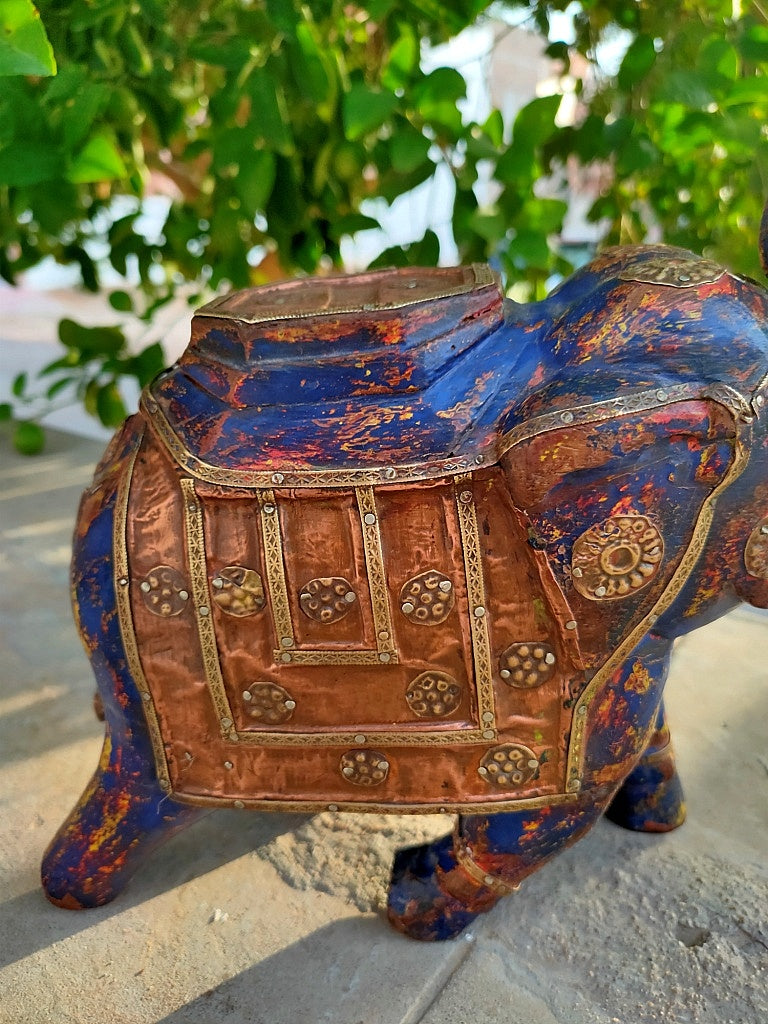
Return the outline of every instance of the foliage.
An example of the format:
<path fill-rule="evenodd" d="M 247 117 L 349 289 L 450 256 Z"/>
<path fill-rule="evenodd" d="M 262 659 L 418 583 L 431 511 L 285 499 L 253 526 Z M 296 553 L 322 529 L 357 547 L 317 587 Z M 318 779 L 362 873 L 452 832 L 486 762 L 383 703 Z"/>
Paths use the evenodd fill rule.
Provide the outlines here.
<path fill-rule="evenodd" d="M 768 24 L 758 3 L 734 17 L 732 0 L 581 0 L 531 0 L 488 5 L 487 0 L 315 0 L 189 0 L 43 0 L 38 5 L 59 65 L 55 78 L 29 0 L 0 1 L 0 25 L 30 23 L 35 37 L 16 34 L 17 76 L 5 78 L 0 98 L 0 275 L 10 282 L 46 257 L 78 265 L 84 287 L 98 289 L 106 268 L 136 282 L 138 288 L 112 293 L 114 308 L 147 318 L 184 283 L 195 290 L 241 287 L 286 274 L 323 272 L 340 261 L 341 239 L 376 225 L 365 199 L 392 201 L 447 166 L 453 183 L 452 230 L 461 261 L 494 259 L 519 297 L 542 297 L 551 281 L 571 268 L 559 241 L 566 205 L 556 183 L 596 164 L 603 180 L 590 216 L 604 223 L 608 242 L 640 242 L 652 230 L 669 242 L 705 252 L 744 273 L 758 275 L 756 236 L 762 200 L 768 189 Z M 447 41 L 472 22 L 493 15 L 536 29 L 530 46 L 547 48 L 558 84 L 523 108 L 509 125 L 497 109 L 477 124 L 461 116 L 468 85 L 462 67 L 423 68 L 423 46 Z M 45 390 L 58 400 L 69 389 L 108 425 L 118 418 L 118 383 L 125 373 L 145 380 L 147 368 L 132 361 L 119 328 L 97 335 L 61 325 L 66 354 L 46 370 Z M 438 238 L 432 231 L 410 245 L 387 250 L 379 264 L 435 263 L 441 254 Z M 171 196 L 161 234 L 150 237 L 141 214 L 142 197 L 157 189 Z M 597 61 L 612 50 L 625 54 L 613 76 L 605 75 Z M 558 39 L 555 16 L 567 8 L 573 19 L 572 35 Z M 0 75 L 14 71 L 0 42 Z M 17 384 L 17 399 L 30 400 L 27 381 Z"/>

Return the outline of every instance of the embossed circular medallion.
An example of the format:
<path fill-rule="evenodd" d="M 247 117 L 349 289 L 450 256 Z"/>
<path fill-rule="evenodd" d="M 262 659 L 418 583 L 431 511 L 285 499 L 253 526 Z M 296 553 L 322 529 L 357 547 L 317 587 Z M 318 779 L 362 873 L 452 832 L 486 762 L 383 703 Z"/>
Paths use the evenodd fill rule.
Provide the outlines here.
<path fill-rule="evenodd" d="M 757 524 L 748 539 L 744 554 L 745 567 L 751 576 L 762 579 L 768 579 L 768 515 Z"/>
<path fill-rule="evenodd" d="M 279 685 L 271 682 L 255 682 L 243 694 L 243 700 L 247 715 L 261 724 L 269 725 L 280 724 L 287 721 L 292 717 L 296 704 L 289 692 Z"/>
<path fill-rule="evenodd" d="M 550 645 L 537 641 L 514 643 L 504 651 L 500 658 L 500 673 L 505 682 L 512 687 L 527 689 L 538 687 L 551 677 L 555 669 L 556 657 Z"/>
<path fill-rule="evenodd" d="M 189 598 L 188 585 L 181 573 L 174 568 L 164 565 L 160 565 L 150 570 L 139 586 L 146 606 L 152 613 L 162 617 L 170 617 L 180 614 L 188 604 Z"/>
<path fill-rule="evenodd" d="M 386 780 L 389 770 L 389 763 L 384 755 L 378 751 L 367 749 L 354 749 L 345 753 L 340 760 L 340 771 L 345 780 L 356 785 L 369 787 L 379 785 Z"/>
<path fill-rule="evenodd" d="M 680 257 L 665 257 L 661 256 L 635 262 L 624 269 L 619 275 L 621 280 L 657 284 L 679 288 L 695 287 L 704 284 L 716 282 L 726 271 L 722 265 L 707 259 Z"/>
<path fill-rule="evenodd" d="M 440 671 L 430 670 L 420 674 L 409 685 L 406 691 L 406 700 L 411 710 L 420 718 L 435 718 L 444 717 L 452 713 L 460 705 L 462 694 L 462 687 L 451 675 Z"/>
<path fill-rule="evenodd" d="M 402 614 L 412 622 L 424 625 L 437 625 L 445 620 L 454 606 L 454 588 L 451 580 L 438 570 L 427 570 L 409 579 L 402 587 L 400 593 L 400 607 Z"/>
<path fill-rule="evenodd" d="M 243 566 L 227 566 L 219 571 L 211 580 L 213 600 L 222 611 L 233 616 L 242 617 L 254 614 L 264 607 L 265 603 L 264 589 L 261 577 L 257 571 Z"/>
<path fill-rule="evenodd" d="M 482 759 L 477 771 L 485 781 L 492 785 L 502 788 L 514 788 L 525 784 L 535 777 L 539 767 L 539 760 L 531 749 L 522 744 L 510 743 L 491 748 Z"/>
<path fill-rule="evenodd" d="M 346 579 L 340 577 L 312 579 L 305 585 L 299 595 L 300 607 L 307 616 L 317 621 L 327 624 L 337 621 L 346 615 L 356 600 L 356 595 L 350 584 Z"/>
<path fill-rule="evenodd" d="M 661 566 L 664 550 L 663 538 L 656 527 L 644 515 L 621 515 L 611 517 L 585 531 L 575 542 L 572 555 L 572 576 L 575 589 L 585 597 L 596 601 L 621 599 L 647 586 L 657 574 Z"/>

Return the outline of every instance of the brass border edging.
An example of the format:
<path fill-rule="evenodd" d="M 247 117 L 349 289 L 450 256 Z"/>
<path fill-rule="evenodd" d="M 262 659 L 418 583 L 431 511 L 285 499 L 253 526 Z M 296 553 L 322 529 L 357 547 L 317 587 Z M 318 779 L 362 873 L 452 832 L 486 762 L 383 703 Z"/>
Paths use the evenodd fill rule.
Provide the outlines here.
<path fill-rule="evenodd" d="M 286 655 L 292 652 L 295 642 L 295 636 L 287 588 L 279 514 L 279 509 L 273 490 L 263 490 L 257 494 L 260 511 L 261 530 L 264 548 L 264 556 L 276 642 L 280 649 L 276 653 L 278 660 L 283 651 Z"/>
<path fill-rule="evenodd" d="M 497 729 L 493 680 L 493 668 L 487 622 L 487 606 L 474 493 L 472 487 L 474 482 L 471 473 L 455 478 L 455 501 L 459 523 L 466 578 L 468 603 L 467 614 L 469 618 L 475 679 L 475 689 L 477 694 L 479 727 L 484 740 L 497 740 Z"/>
<path fill-rule="evenodd" d="M 471 263 L 470 268 L 474 278 L 451 288 L 447 288 L 418 297 L 405 298 L 401 301 L 386 303 L 369 303 L 362 306 L 332 306 L 324 308 L 293 313 L 271 310 L 263 315 L 238 315 L 227 312 L 221 312 L 218 307 L 232 297 L 229 293 L 218 297 L 194 312 L 194 317 L 222 319 L 252 325 L 262 323 L 312 319 L 319 317 L 398 310 L 425 303 L 483 290 L 494 285 L 501 296 L 499 280 L 487 264 L 479 263 Z M 284 283 L 297 287 L 295 280 Z"/>
<path fill-rule="evenodd" d="M 681 400 L 710 399 L 724 406 L 738 420 L 747 401 L 737 391 L 730 395 L 715 385 L 704 388 L 690 384 L 677 384 L 664 388 L 647 389 L 599 402 L 591 402 L 555 412 L 532 417 L 499 437 L 494 443 L 461 457 L 437 458 L 416 463 L 390 464 L 385 466 L 336 469 L 291 468 L 282 464 L 266 470 L 227 469 L 204 462 L 185 447 L 147 387 L 142 395 L 141 409 L 159 440 L 176 463 L 189 474 L 208 483 L 249 489 L 268 488 L 273 485 L 275 472 L 279 469 L 283 488 L 327 488 L 414 482 L 467 473 L 481 465 L 494 465 L 514 446 L 537 435 L 566 426 L 586 424 L 663 407 Z"/>
<path fill-rule="evenodd" d="M 370 485 L 355 488 L 359 511 L 374 629 L 376 636 L 377 658 L 380 662 L 394 664 L 399 660 L 395 648 L 385 571 L 378 510 L 373 489 Z M 373 516 L 373 523 L 366 523 L 366 517 Z"/>
<path fill-rule="evenodd" d="M 154 756 L 159 785 L 166 793 L 171 791 L 170 775 L 157 713 L 143 669 L 138 650 L 133 622 L 130 593 L 131 587 L 127 551 L 127 536 L 126 531 L 128 504 L 135 463 L 144 437 L 143 429 L 135 442 L 135 448 L 126 467 L 123 471 L 118 485 L 113 520 L 113 582 L 119 626 L 128 669 L 138 690 Z"/>
<path fill-rule="evenodd" d="M 196 493 L 194 481 L 183 477 L 180 482 L 182 491 L 187 560 L 189 565 L 194 610 L 206 680 L 216 711 L 223 739 L 237 740 L 237 733 L 234 727 L 232 712 L 224 685 L 212 615 L 212 605 L 208 581 L 203 515 L 199 497 Z"/>

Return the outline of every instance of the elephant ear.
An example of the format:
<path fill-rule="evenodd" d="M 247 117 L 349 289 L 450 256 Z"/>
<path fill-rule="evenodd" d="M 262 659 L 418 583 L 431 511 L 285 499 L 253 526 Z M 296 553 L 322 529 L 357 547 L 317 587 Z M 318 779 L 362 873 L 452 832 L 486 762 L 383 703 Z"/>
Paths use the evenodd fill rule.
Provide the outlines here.
<path fill-rule="evenodd" d="M 584 662 L 588 669 L 598 669 L 650 614 L 664 610 L 690 574 L 710 518 L 704 513 L 727 474 L 735 458 L 735 433 L 732 419 L 724 408 L 711 401 L 687 401 L 627 416 L 547 431 L 514 445 L 503 458 L 513 500 L 530 518 L 530 543 L 545 552 L 551 569 L 569 603 Z"/>

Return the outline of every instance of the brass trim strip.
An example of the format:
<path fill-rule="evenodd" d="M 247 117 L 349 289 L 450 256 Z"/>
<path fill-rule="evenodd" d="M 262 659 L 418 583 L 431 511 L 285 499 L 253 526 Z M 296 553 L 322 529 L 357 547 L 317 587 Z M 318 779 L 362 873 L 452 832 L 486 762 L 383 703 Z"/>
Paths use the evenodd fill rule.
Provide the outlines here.
<path fill-rule="evenodd" d="M 188 450 L 177 435 L 158 404 L 147 388 L 142 397 L 141 408 L 159 439 L 176 463 L 192 476 L 210 483 L 249 489 L 270 487 L 276 470 L 280 472 L 283 487 L 329 488 L 412 482 L 464 474 L 483 464 L 494 465 L 514 446 L 537 435 L 568 426 L 599 422 L 634 413 L 653 410 L 680 401 L 709 398 L 724 406 L 737 418 L 742 414 L 743 396 L 734 397 L 710 387 L 705 389 L 693 384 L 678 384 L 668 387 L 632 392 L 600 402 L 592 402 L 533 417 L 500 436 L 495 443 L 461 457 L 428 459 L 418 463 L 390 464 L 386 466 L 330 469 L 292 468 L 283 464 L 264 470 L 227 469 L 204 462 Z"/>
<path fill-rule="evenodd" d="M 206 680 L 219 720 L 222 736 L 226 739 L 238 740 L 234 729 L 232 712 L 226 692 L 221 671 L 218 648 L 211 613 L 211 600 L 208 583 L 204 528 L 201 502 L 196 493 L 194 481 L 183 477 L 180 482 L 183 496 L 185 536 L 195 614 Z"/>
<path fill-rule="evenodd" d="M 269 307 L 263 314 L 245 315 L 222 311 L 219 307 L 231 299 L 231 294 L 217 297 L 196 311 L 194 317 L 225 319 L 247 324 L 295 320 L 356 313 L 365 313 L 395 310 L 481 290 L 492 285 L 499 289 L 498 278 L 487 264 L 474 263 L 469 266 L 473 279 L 449 288 L 389 303 L 369 303 L 362 306 L 352 306 L 332 305 L 312 310 L 306 310 L 296 313 L 291 313 Z"/>
<path fill-rule="evenodd" d="M 597 692 L 623 662 L 639 641 L 664 612 L 669 608 L 685 586 L 701 554 L 713 520 L 715 505 L 720 495 L 742 472 L 748 460 L 748 450 L 737 440 L 735 446 L 734 461 L 726 475 L 703 503 L 695 524 L 689 545 L 665 589 L 654 606 L 630 633 L 595 675 L 573 708 L 573 721 L 567 761 L 566 787 L 569 792 L 577 793 L 581 790 L 585 756 L 584 743 L 590 703 Z"/>
<path fill-rule="evenodd" d="M 135 441 L 135 448 L 126 467 L 123 471 L 118 485 L 113 520 L 113 584 L 120 631 L 128 669 L 140 694 L 142 706 L 154 756 L 159 785 L 166 793 L 171 790 L 170 775 L 157 713 L 143 669 L 138 650 L 131 606 L 126 524 L 130 491 L 135 463 L 144 437 L 143 432 Z"/>
<path fill-rule="evenodd" d="M 374 743 L 378 745 L 416 747 L 438 747 L 443 748 L 447 745 L 482 745 L 485 753 L 488 741 L 479 730 L 472 728 L 465 730 L 434 730 L 428 733 L 421 731 L 389 731 L 385 729 L 361 726 L 353 732 L 266 732 L 239 731 L 237 739 L 241 745 L 256 744 L 265 746 L 338 747 L 364 745 L 359 739 L 360 735 L 365 735 L 367 744 Z"/>
<path fill-rule="evenodd" d="M 508 895 L 520 889 L 520 883 L 512 884 L 483 870 L 473 857 L 466 839 L 459 832 L 460 825 L 458 821 L 454 829 L 453 842 L 453 850 L 456 861 L 474 881 L 500 896 Z"/>
<path fill-rule="evenodd" d="M 397 663 L 398 659 L 394 644 L 394 637 L 390 611 L 388 590 L 385 572 L 378 512 L 373 488 L 369 486 L 355 488 L 360 517 L 368 580 L 377 650 L 381 662 Z"/>
<path fill-rule="evenodd" d="M 288 595 L 278 506 L 273 490 L 264 490 L 258 493 L 264 550 L 264 557 L 271 602 L 273 619 L 277 642 L 281 647 L 281 652 L 291 652 L 295 642 L 295 637 Z"/>
<path fill-rule="evenodd" d="M 275 660 L 281 664 L 322 665 L 375 665 L 382 667 L 381 653 L 376 650 L 300 650 L 292 649 L 288 650 L 284 648 L 282 651 L 277 650 L 273 652 Z M 396 664 L 398 660 L 396 653 L 392 652 L 385 661 L 390 664 Z"/>
<path fill-rule="evenodd" d="M 324 800 L 304 801 L 250 799 L 241 797 L 207 796 L 185 793 L 173 793 L 173 799 L 188 805 L 229 807 L 302 813 L 318 813 L 326 810 L 357 813 L 408 814 L 489 813 L 540 808 L 572 802 L 576 799 L 573 794 L 555 794 L 548 796 L 525 799 L 474 802 L 444 802 L 439 804 L 431 803 L 357 802 Z"/>
<path fill-rule="evenodd" d="M 475 675 L 475 686 L 478 699 L 478 713 L 484 740 L 495 740 L 497 736 L 493 679 L 493 667 L 487 623 L 487 605 L 474 494 L 472 490 L 473 479 L 470 473 L 455 479 L 455 496 L 459 522 L 468 594 L 468 613 L 470 624 Z"/>

